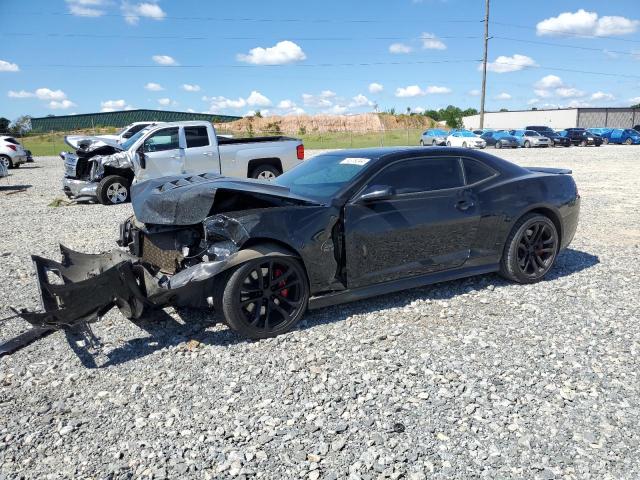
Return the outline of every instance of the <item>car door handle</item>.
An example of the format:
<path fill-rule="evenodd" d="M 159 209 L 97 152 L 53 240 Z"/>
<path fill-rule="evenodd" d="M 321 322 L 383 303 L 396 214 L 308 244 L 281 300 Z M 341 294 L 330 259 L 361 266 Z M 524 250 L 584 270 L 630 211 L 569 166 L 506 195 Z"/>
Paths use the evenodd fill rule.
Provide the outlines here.
<path fill-rule="evenodd" d="M 204 154 L 202 155 L 209 156 L 214 156 L 214 152 L 204 152 Z"/>
<path fill-rule="evenodd" d="M 465 211 L 474 206 L 474 202 L 470 200 L 461 200 L 456 203 L 455 207 L 461 211 Z"/>
<path fill-rule="evenodd" d="M 181 155 L 172 155 L 171 158 L 176 159 L 182 158 L 179 156 Z"/>

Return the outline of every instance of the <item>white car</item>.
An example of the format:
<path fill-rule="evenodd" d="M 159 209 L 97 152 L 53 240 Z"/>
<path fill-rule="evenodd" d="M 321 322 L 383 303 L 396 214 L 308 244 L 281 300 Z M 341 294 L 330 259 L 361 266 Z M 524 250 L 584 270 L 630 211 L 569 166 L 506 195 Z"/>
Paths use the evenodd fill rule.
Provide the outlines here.
<path fill-rule="evenodd" d="M 450 147 L 477 148 L 484 149 L 486 146 L 486 141 L 483 139 L 475 135 L 472 131 L 464 130 L 458 130 L 452 132 L 447 138 L 446 145 Z"/>
<path fill-rule="evenodd" d="M 21 144 L 14 138 L 10 136 L 0 136 L 0 162 L 7 168 L 17 168 L 22 164 L 27 162 L 28 157 L 27 153 Z"/>

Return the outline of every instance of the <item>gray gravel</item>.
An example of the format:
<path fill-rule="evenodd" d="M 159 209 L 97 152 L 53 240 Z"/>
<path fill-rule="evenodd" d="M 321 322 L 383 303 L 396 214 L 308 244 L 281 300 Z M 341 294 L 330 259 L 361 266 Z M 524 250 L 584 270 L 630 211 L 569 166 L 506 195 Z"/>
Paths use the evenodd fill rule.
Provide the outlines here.
<path fill-rule="evenodd" d="M 221 326 L 211 326 L 206 313 L 170 310 L 135 325 L 113 311 L 93 328 L 102 345 L 93 345 L 85 338 L 60 332 L 0 361 L 0 478 L 293 478 L 314 479 L 431 478 L 614 479 L 639 478 L 640 277 L 638 267 L 640 236 L 640 147 L 612 147 L 503 151 L 496 153 L 524 165 L 572 167 L 583 199 L 581 222 L 572 248 L 561 255 L 547 282 L 526 286 L 512 285 L 493 275 L 452 282 L 309 313 L 300 329 L 278 338 L 259 342 L 243 341 Z M 37 293 L 29 253 L 57 258 L 57 241 L 83 251 L 96 252 L 113 248 L 119 222 L 131 212 L 130 206 L 104 207 L 97 205 L 47 206 L 57 195 L 62 166 L 57 158 L 40 158 L 0 182 L 1 227 L 0 316 L 8 315 L 8 305 L 37 308 Z M 18 321 L 8 321 L 0 335 L 4 339 L 21 328 Z M 24 191 L 12 194 L 15 185 L 30 186 Z"/>

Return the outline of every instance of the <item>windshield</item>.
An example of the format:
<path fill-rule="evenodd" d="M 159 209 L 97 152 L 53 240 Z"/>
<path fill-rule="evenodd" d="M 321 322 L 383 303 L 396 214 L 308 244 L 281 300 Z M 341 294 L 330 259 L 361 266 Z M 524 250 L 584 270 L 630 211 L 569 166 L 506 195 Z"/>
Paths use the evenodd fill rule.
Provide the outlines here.
<path fill-rule="evenodd" d="M 126 151 L 130 149 L 132 145 L 136 143 L 137 140 L 146 134 L 150 128 L 151 127 L 148 127 L 141 130 L 135 134 L 127 140 L 121 144 L 122 149 Z"/>
<path fill-rule="evenodd" d="M 476 136 L 473 132 L 469 131 L 462 131 L 460 132 L 459 132 L 461 137 L 476 137 Z"/>
<path fill-rule="evenodd" d="M 298 166 L 276 178 L 273 183 L 287 187 L 294 194 L 324 201 L 329 200 L 359 174 L 364 171 L 365 167 L 371 162 L 371 158 L 353 157 L 337 154 L 318 155 L 302 163 Z"/>
<path fill-rule="evenodd" d="M 537 132 L 532 130 L 528 130 L 526 131 L 525 132 L 525 136 L 533 136 L 531 137 L 538 136 L 542 136 Z"/>

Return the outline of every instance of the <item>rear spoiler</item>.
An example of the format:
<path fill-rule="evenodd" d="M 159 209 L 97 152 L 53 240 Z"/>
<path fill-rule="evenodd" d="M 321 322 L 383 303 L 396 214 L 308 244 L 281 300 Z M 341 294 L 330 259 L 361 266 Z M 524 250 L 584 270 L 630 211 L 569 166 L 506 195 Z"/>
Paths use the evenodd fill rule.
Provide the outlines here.
<path fill-rule="evenodd" d="M 572 174 L 572 170 L 568 169 L 557 168 L 543 167 L 525 167 L 527 170 L 538 173 L 559 174 L 559 175 L 564 174 L 568 175 Z"/>

